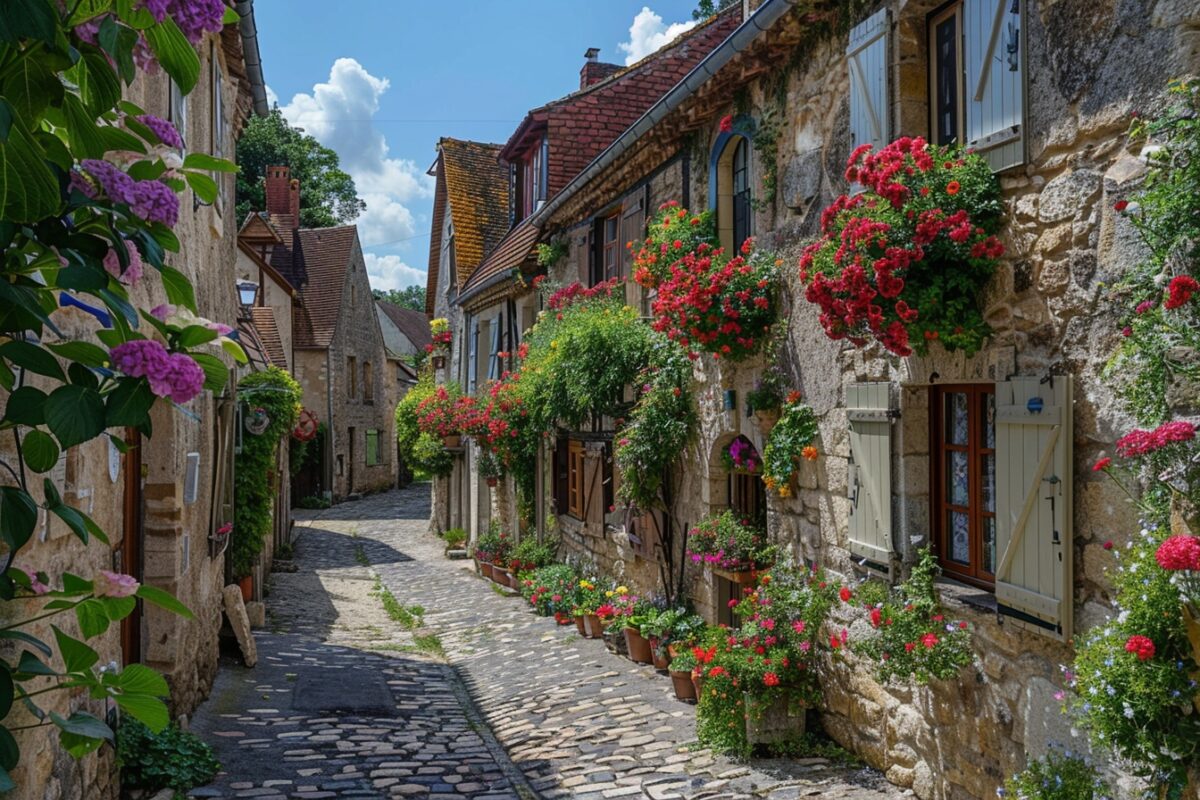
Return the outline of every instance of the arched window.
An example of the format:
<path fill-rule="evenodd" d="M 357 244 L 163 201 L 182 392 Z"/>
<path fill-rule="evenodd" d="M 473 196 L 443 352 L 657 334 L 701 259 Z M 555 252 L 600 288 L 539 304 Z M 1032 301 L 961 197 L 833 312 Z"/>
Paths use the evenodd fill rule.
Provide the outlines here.
<path fill-rule="evenodd" d="M 746 136 L 736 133 L 726 133 L 720 137 L 715 148 L 710 175 L 710 204 L 716 209 L 718 234 L 721 245 L 730 253 L 736 252 L 745 240 L 752 235 L 753 216 L 752 209 L 750 143 Z"/>

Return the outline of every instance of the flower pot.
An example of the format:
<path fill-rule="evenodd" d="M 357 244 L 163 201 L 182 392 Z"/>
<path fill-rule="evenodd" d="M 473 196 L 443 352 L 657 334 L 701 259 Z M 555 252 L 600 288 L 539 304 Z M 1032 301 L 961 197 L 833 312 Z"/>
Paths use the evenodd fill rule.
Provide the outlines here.
<path fill-rule="evenodd" d="M 253 577 L 248 575 L 239 580 L 238 583 L 244 603 L 253 601 Z"/>
<path fill-rule="evenodd" d="M 581 637 L 587 638 L 587 632 L 584 615 L 574 615 L 574 621 L 578 632 Z"/>
<path fill-rule="evenodd" d="M 764 696 L 759 696 L 746 691 L 743 695 L 743 704 L 747 743 L 752 746 L 758 744 L 772 744 L 796 740 L 804 735 L 805 729 L 807 706 L 797 697 L 771 693 Z"/>
<path fill-rule="evenodd" d="M 521 582 L 516 571 L 514 570 L 508 570 L 509 582 L 509 586 L 513 589 L 519 591 L 521 590 Z"/>
<path fill-rule="evenodd" d="M 493 565 L 492 574 L 492 580 L 497 584 L 504 587 L 511 587 L 513 582 L 511 572 L 505 567 L 498 565 Z"/>
<path fill-rule="evenodd" d="M 456 434 L 442 437 L 444 447 L 448 449 L 454 449 L 460 447 L 461 443 L 461 436 Z"/>
<path fill-rule="evenodd" d="M 669 659 L 665 653 L 662 653 L 661 642 L 657 637 L 650 637 L 648 641 L 651 649 L 652 659 L 655 668 L 660 671 L 667 671 L 669 664 Z"/>
<path fill-rule="evenodd" d="M 478 565 L 481 575 L 485 578 L 491 580 L 493 577 L 493 566 L 491 563 L 484 561 L 479 561 Z"/>
<path fill-rule="evenodd" d="M 696 696 L 695 689 L 690 672 L 686 671 L 671 671 L 670 675 L 677 700 L 696 701 Z"/>
<path fill-rule="evenodd" d="M 757 583 L 759 574 L 770 567 L 765 567 L 758 569 L 754 569 L 748 566 L 732 569 L 722 569 L 713 567 L 712 572 L 716 575 L 725 578 L 738 585 L 752 585 Z"/>
<path fill-rule="evenodd" d="M 623 631 L 629 658 L 636 663 L 643 664 L 653 663 L 653 654 L 649 641 L 641 635 L 639 629 L 632 627 L 625 627 Z"/>
<path fill-rule="evenodd" d="M 754 410 L 754 417 L 756 424 L 763 436 L 767 436 L 779 420 L 780 414 L 778 410 Z"/>
<path fill-rule="evenodd" d="M 585 615 L 586 637 L 592 639 L 599 639 L 603 638 L 605 623 L 601 621 L 599 617 L 594 614 Z"/>

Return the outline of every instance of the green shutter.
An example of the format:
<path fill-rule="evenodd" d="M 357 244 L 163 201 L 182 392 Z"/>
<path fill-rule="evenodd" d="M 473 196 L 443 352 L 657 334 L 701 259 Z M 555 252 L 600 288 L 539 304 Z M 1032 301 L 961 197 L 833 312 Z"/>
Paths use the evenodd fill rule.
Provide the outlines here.
<path fill-rule="evenodd" d="M 855 558 L 874 570 L 890 575 L 894 550 L 892 544 L 891 465 L 892 420 L 889 411 L 889 384 L 885 382 L 854 384 L 847 389 L 847 411 L 850 433 L 850 459 L 848 473 L 848 491 L 851 504 L 849 522 L 849 548 Z"/>
<path fill-rule="evenodd" d="M 1072 636 L 1072 379 L 1068 376 L 1055 376 L 1044 384 L 1037 378 L 1016 378 L 996 385 L 996 509 L 998 566 L 996 572 L 996 595 L 1000 613 L 1064 641 Z"/>

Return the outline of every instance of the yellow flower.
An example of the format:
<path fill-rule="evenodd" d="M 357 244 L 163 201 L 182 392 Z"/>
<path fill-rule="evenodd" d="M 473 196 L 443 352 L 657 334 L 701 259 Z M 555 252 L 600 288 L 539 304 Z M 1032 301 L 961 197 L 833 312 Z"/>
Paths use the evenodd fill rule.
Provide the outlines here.
<path fill-rule="evenodd" d="M 615 589 L 618 594 L 627 594 L 629 590 L 624 586 L 620 586 Z"/>
<path fill-rule="evenodd" d="M 550 343 L 550 347 L 552 350 L 557 349 L 557 341 L 553 339 Z"/>
<path fill-rule="evenodd" d="M 609 590 L 605 592 L 605 598 L 609 598 L 613 597 L 614 593 L 613 591 Z"/>
<path fill-rule="evenodd" d="M 781 485 L 778 490 L 780 497 L 786 498 L 791 496 L 791 491 L 789 485 Z"/>

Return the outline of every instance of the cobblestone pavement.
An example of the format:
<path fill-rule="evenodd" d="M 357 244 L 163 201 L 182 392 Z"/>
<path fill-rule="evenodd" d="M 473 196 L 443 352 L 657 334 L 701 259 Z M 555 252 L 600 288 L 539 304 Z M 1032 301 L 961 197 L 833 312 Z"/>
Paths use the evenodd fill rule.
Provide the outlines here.
<path fill-rule="evenodd" d="M 428 486 L 416 486 L 337 506 L 319 514 L 300 537 L 297 552 L 298 574 L 274 576 L 269 606 L 274 632 L 259 637 L 260 666 L 254 671 L 224 668 L 213 696 L 192 725 L 215 745 L 228 773 L 194 797 L 534 797 L 603 800 L 620 797 L 789 800 L 817 795 L 850 800 L 879 800 L 904 795 L 874 771 L 814 758 L 736 762 L 714 755 L 694 742 L 694 707 L 675 701 L 669 680 L 606 650 L 604 645 L 529 612 L 520 599 L 507 596 L 475 574 L 471 562 L 445 560 L 440 540 L 427 533 Z M 403 606 L 418 605 L 425 609 L 422 635 L 435 634 L 444 648 L 445 664 L 415 651 L 421 641 L 382 614 L 379 600 L 362 591 L 377 577 Z M 349 687 L 372 680 L 381 674 L 397 705 L 391 715 L 371 716 L 368 701 Z M 296 702 L 330 710 L 333 704 L 301 699 L 317 679 L 316 696 L 352 693 L 360 711 L 297 711 Z"/>

